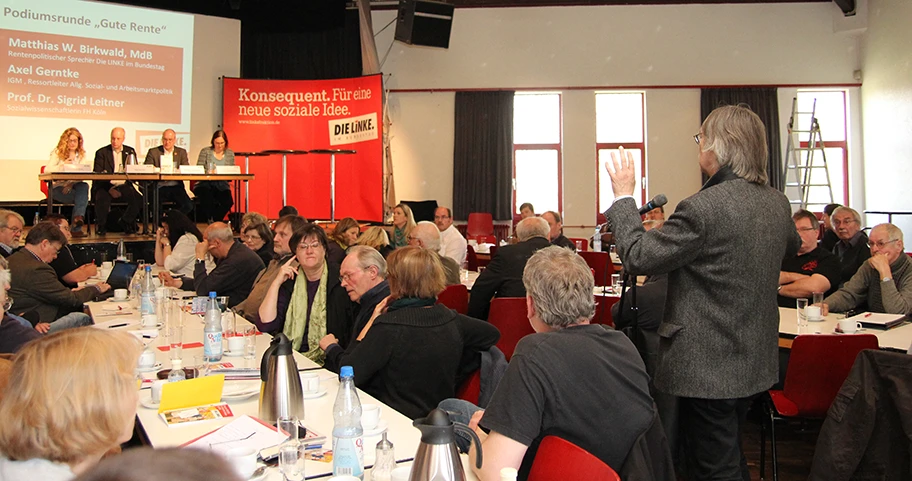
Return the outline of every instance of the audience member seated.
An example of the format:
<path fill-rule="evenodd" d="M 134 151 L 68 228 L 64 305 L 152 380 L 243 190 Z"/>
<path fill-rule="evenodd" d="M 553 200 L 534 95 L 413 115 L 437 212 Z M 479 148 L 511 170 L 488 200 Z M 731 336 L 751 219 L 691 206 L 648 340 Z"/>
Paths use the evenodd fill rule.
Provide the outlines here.
<path fill-rule="evenodd" d="M 199 218 L 210 223 L 214 221 L 222 221 L 230 210 L 234 203 L 228 181 L 199 181 L 194 187 L 193 191 L 199 202 Z M 209 146 L 202 149 L 199 154 L 197 164 L 203 166 L 206 173 L 215 172 L 215 166 L 235 166 L 235 157 L 233 151 L 228 148 L 228 138 L 224 130 L 216 130 L 213 134 Z"/>
<path fill-rule="evenodd" d="M 253 224 L 247 227 L 244 231 L 244 243 L 247 247 L 258 255 L 264 263 L 264 265 L 268 265 L 273 259 L 274 254 L 273 237 L 272 232 L 266 224 Z"/>
<path fill-rule="evenodd" d="M 562 226 L 562 219 L 560 214 L 554 211 L 547 211 L 540 216 L 546 220 L 549 225 L 549 232 L 548 237 L 553 245 L 570 249 L 575 251 L 576 247 L 575 244 L 563 235 Z"/>
<path fill-rule="evenodd" d="M 196 259 L 196 246 L 203 241 L 203 236 L 195 223 L 190 220 L 187 216 L 178 210 L 168 210 L 162 220 L 162 226 L 156 230 L 155 257 L 156 264 L 176 276 L 193 277 Z M 210 272 L 216 267 L 209 254 L 205 256 L 206 271 Z"/>
<path fill-rule="evenodd" d="M 644 221 L 656 221 L 665 222 L 665 214 L 663 206 L 659 206 L 647 212 L 644 216 Z"/>
<path fill-rule="evenodd" d="M 13 211 L 0 209 L 0 254 L 3 257 L 8 257 L 20 247 L 20 240 L 24 227 L 24 220 L 21 215 Z"/>
<path fill-rule="evenodd" d="M 148 150 L 144 163 L 159 167 L 163 173 L 176 172 L 181 165 L 189 165 L 188 153 L 185 149 L 175 146 L 176 135 L 173 129 L 166 129 L 162 135 L 162 145 Z M 193 209 L 193 204 L 188 195 L 182 181 L 161 181 L 157 182 L 159 203 L 174 202 L 182 213 L 189 214 Z"/>
<path fill-rule="evenodd" d="M 522 220 L 529 217 L 534 217 L 535 215 L 533 204 L 527 202 L 520 205 L 520 214 Z"/>
<path fill-rule="evenodd" d="M 208 296 L 210 292 L 215 292 L 220 296 L 228 296 L 228 307 L 233 307 L 248 297 L 252 289 L 253 281 L 259 272 L 265 268 L 259 256 L 248 248 L 235 241 L 230 227 L 224 223 L 216 222 L 207 227 L 203 242 L 196 244 L 193 278 L 174 279 L 167 271 L 162 271 L 159 276 L 166 287 L 175 287 L 196 292 L 198 296 Z M 207 252 L 214 257 L 216 266 L 211 272 L 207 273 L 205 260 Z"/>
<path fill-rule="evenodd" d="M 85 473 L 78 477 L 73 481 L 209 481 L 213 480 L 226 481 L 243 481 L 221 455 L 211 451 L 189 448 L 176 448 L 154 449 L 150 447 L 129 449 L 120 455 L 107 457 Z"/>
<path fill-rule="evenodd" d="M 807 210 L 801 209 L 792 216 L 797 230 L 802 242 L 797 255 L 783 260 L 779 278 L 778 303 L 780 307 L 795 307 L 797 298 L 811 298 L 814 292 L 820 292 L 829 295 L 837 289 L 841 273 L 841 268 L 838 258 L 818 245 L 817 240 L 819 229 L 819 224 L 815 215 Z"/>
<path fill-rule="evenodd" d="M 861 218 L 858 212 L 848 207 L 837 207 L 832 216 L 832 224 L 839 240 L 833 248 L 833 252 L 839 258 L 842 268 L 840 279 L 840 287 L 851 278 L 871 255 L 870 251 L 867 246 L 868 237 L 861 229 Z"/>
<path fill-rule="evenodd" d="M 390 245 L 395 249 L 401 247 L 408 245 L 408 236 L 416 224 L 411 210 L 408 205 L 400 203 L 396 205 L 393 211 L 393 222 L 394 230 Z"/>
<path fill-rule="evenodd" d="M 493 346 L 499 338 L 499 331 L 490 324 L 459 314 L 445 306 L 436 304 L 436 296 L 445 286 L 440 257 L 433 251 L 410 246 L 395 250 L 388 258 L 388 277 L 390 296 L 377 305 L 370 319 L 353 342 L 354 346 L 338 358 L 338 365 L 353 366 L 356 386 L 392 408 L 413 419 L 426 416 L 441 401 L 454 396 L 459 382 L 481 366 L 480 352 Z"/>
<path fill-rule="evenodd" d="M 137 232 L 136 221 L 142 207 L 143 200 L 141 195 L 133 186 L 132 181 L 114 180 L 116 181 L 95 180 L 92 186 L 92 191 L 95 202 L 95 211 L 97 219 L 97 225 L 96 234 L 105 236 L 107 229 L 107 224 L 112 202 L 116 199 L 127 204 L 127 208 L 117 224 L 127 235 Z M 125 173 L 127 160 L 132 156 L 134 161 L 139 162 L 134 148 L 123 144 L 125 133 L 124 128 L 116 127 L 111 131 L 110 144 L 97 150 L 95 154 L 93 172 L 100 173 Z"/>
<path fill-rule="evenodd" d="M 356 245 L 350 248 L 347 255 L 340 268 L 340 278 L 342 287 L 346 290 L 351 301 L 358 304 L 358 311 L 353 324 L 351 339 L 356 338 L 372 316 L 377 305 L 389 296 L 390 292 L 389 285 L 386 279 L 387 275 L 387 262 L 377 250 L 367 246 Z M 351 342 L 345 350 L 339 345 L 335 335 L 327 334 L 320 342 L 320 346 L 325 352 L 324 368 L 337 373 L 341 366 L 339 360 L 344 355 L 350 354 L 356 344 Z"/>
<path fill-rule="evenodd" d="M 74 237 L 83 237 L 87 234 L 81 229 L 85 224 L 85 214 L 88 204 L 89 186 L 86 181 L 53 181 L 53 197 L 55 201 L 74 204 L 72 223 L 73 228 L 72 233 Z M 44 172 L 63 172 L 66 165 L 87 165 L 82 134 L 75 128 L 68 128 L 61 135 L 56 148 L 51 151 L 49 161 Z"/>
<path fill-rule="evenodd" d="M 337 264 L 341 264 L 345 258 L 347 249 L 351 246 L 357 243 L 360 232 L 360 226 L 354 218 L 347 217 L 340 220 L 336 225 L 330 237 L 330 241 L 328 245 L 327 256 L 327 261 Z"/>
<path fill-rule="evenodd" d="M 395 249 L 390 244 L 387 232 L 382 227 L 374 226 L 367 229 L 361 236 L 358 241 L 358 245 L 362 245 L 374 248 L 385 258 Z"/>
<path fill-rule="evenodd" d="M 519 479 L 526 479 L 542 438 L 548 434 L 555 434 L 570 441 L 597 457 L 616 471 L 620 470 L 636 440 L 652 426 L 654 414 L 653 401 L 649 394 L 648 375 L 634 346 L 624 334 L 598 324 L 589 324 L 595 310 L 592 293 L 594 282 L 591 272 L 584 260 L 572 251 L 553 246 L 538 250 L 528 262 L 523 277 L 527 293 L 526 300 L 530 322 L 536 333 L 520 340 L 507 369 L 486 409 L 482 411 L 471 403 L 453 399 L 439 404 L 442 409 L 459 413 L 460 421 L 469 421 L 481 441 L 483 463 L 480 470 L 476 468 L 474 450 L 470 450 L 470 463 L 479 480 L 498 480 L 501 468 L 508 467 L 519 469 Z M 586 378 L 585 382 L 567 373 L 579 373 Z"/>
<path fill-rule="evenodd" d="M 55 224 L 66 238 L 67 242 L 60 250 L 56 258 L 49 265 L 53 268 L 61 282 L 69 288 L 77 288 L 79 282 L 83 282 L 93 276 L 97 275 L 98 270 L 94 263 L 88 263 L 81 266 L 77 265 L 73 255 L 68 245 L 71 238 L 71 233 L 69 224 L 65 217 L 59 214 L 49 214 L 44 220 L 49 221 Z"/>
<path fill-rule="evenodd" d="M 839 239 L 832 224 L 832 216 L 836 208 L 843 207 L 839 204 L 832 203 L 834 204 L 829 204 L 824 207 L 822 219 L 825 229 L 822 237 L 819 242 L 820 246 L 831 253 Z"/>
<path fill-rule="evenodd" d="M 836 312 L 844 312 L 861 307 L 866 303 L 868 311 L 895 314 L 912 314 L 912 260 L 904 253 L 903 232 L 893 224 L 885 224 L 874 226 L 867 244 L 870 246 L 870 258 L 862 264 L 854 276 L 837 291 L 824 299 L 825 310 Z"/>
<path fill-rule="evenodd" d="M 352 322 L 354 315 L 354 306 L 340 280 L 340 266 L 326 261 L 328 239 L 322 228 L 309 222 L 299 232 L 295 232 L 289 242 L 289 246 L 295 246 L 295 259 L 291 259 L 284 264 L 270 286 L 259 308 L 259 319 L 256 323 L 260 331 L 272 333 L 283 332 L 292 342 L 294 348 L 318 364 L 323 364 L 324 354 L 319 341 L 328 334 L 333 334 L 343 347 L 347 347 L 352 333 Z"/>
<path fill-rule="evenodd" d="M 92 468 L 107 452 L 132 438 L 138 396 L 137 381 L 134 373 L 142 347 L 135 337 L 126 332 L 85 328 L 61 332 L 27 343 L 15 357 L 8 385 L 0 402 L 0 480 L 17 480 L 68 481 Z"/>
<path fill-rule="evenodd" d="M 270 286 L 278 274 L 282 266 L 294 257 L 289 246 L 289 241 L 295 232 L 301 232 L 307 223 L 305 219 L 299 216 L 290 215 L 280 218 L 275 225 L 275 233 L 273 241 L 274 256 L 267 266 L 258 276 L 254 282 L 251 292 L 246 299 L 235 307 L 235 312 L 251 321 L 259 320 L 259 308 Z"/>
<path fill-rule="evenodd" d="M 519 240 L 517 244 L 500 247 L 486 268 L 477 278 L 472 288 L 468 309 L 468 316 L 486 320 L 492 297 L 524 297 L 526 293 L 522 280 L 523 272 L 527 261 L 536 251 L 550 245 L 548 238 L 550 230 L 548 223 L 542 217 L 528 217 L 517 224 L 516 233 Z"/>
<path fill-rule="evenodd" d="M 8 268 L 8 264 L 5 258 L 0 257 L 0 308 L 2 308 L 2 321 L 0 321 L 0 354 L 11 354 L 16 352 L 26 343 L 32 340 L 42 337 L 40 333 L 32 327 L 28 321 L 23 322 L 12 317 L 8 312 L 13 300 L 6 295 L 10 287 L 11 274 Z"/>
<path fill-rule="evenodd" d="M 467 251 L 467 241 L 459 232 L 453 224 L 452 215 L 452 211 L 446 207 L 438 207 L 435 211 L 435 215 L 434 222 L 440 232 L 440 255 L 453 259 L 459 267 L 466 263 Z"/>
<path fill-rule="evenodd" d="M 241 224 L 239 228 L 240 238 L 242 242 L 245 240 L 244 231 L 251 225 L 259 223 L 267 224 L 268 226 L 269 222 L 268 219 L 263 215 L 259 213 L 255 212 L 247 212 L 242 218 Z"/>
<path fill-rule="evenodd" d="M 9 295 L 15 299 L 16 312 L 36 311 L 38 323 L 34 326 L 41 332 L 55 332 L 66 328 L 92 324 L 91 318 L 82 313 L 84 303 L 90 301 L 98 294 L 108 291 L 111 287 L 103 282 L 76 289 L 70 289 L 60 282 L 54 270 L 49 264 L 56 258 L 58 251 L 66 245 L 66 238 L 57 226 L 50 222 L 41 222 L 30 229 L 26 239 L 26 245 L 7 259 L 12 275 L 11 287 Z M 80 315 L 57 319 L 69 313 L 77 313 Z"/>
<path fill-rule="evenodd" d="M 451 285 L 460 284 L 460 278 L 459 274 L 460 266 L 451 258 L 439 254 L 440 246 L 440 234 L 438 228 L 432 223 L 427 221 L 423 221 L 418 223 L 409 236 L 409 245 L 432 251 L 436 255 L 439 257 L 444 271 L 446 285 Z"/>
<path fill-rule="evenodd" d="M 295 215 L 295 216 L 299 215 L 298 211 L 295 207 L 290 205 L 286 205 L 281 208 L 278 213 L 278 217 L 280 218 L 289 215 Z"/>

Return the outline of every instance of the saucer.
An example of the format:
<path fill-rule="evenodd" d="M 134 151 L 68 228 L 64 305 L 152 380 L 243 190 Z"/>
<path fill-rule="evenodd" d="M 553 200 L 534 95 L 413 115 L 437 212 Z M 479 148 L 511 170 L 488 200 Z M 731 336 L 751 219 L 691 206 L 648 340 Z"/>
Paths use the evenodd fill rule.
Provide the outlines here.
<path fill-rule="evenodd" d="M 252 381 L 250 382 L 241 382 L 226 384 L 223 390 L 221 398 L 223 400 L 239 400 L 258 395 L 260 391 L 260 381 Z"/>
<path fill-rule="evenodd" d="M 244 355 L 243 351 L 234 352 L 236 351 L 230 351 L 226 349 L 227 350 L 223 350 L 223 356 L 234 357 L 240 357 Z"/>
<path fill-rule="evenodd" d="M 151 372 L 159 370 L 162 366 L 162 362 L 157 362 L 151 366 L 143 368 L 144 367 L 139 367 L 136 369 L 140 372 L 144 373 Z"/>
<path fill-rule="evenodd" d="M 302 399 L 314 399 L 322 397 L 322 396 L 326 395 L 327 391 L 325 388 L 314 393 L 304 393 L 302 397 L 304 398 Z"/>
<path fill-rule="evenodd" d="M 381 419 L 375 427 L 371 429 L 363 429 L 363 436 L 374 436 L 379 435 L 386 431 L 388 427 L 388 421 Z"/>
<path fill-rule="evenodd" d="M 810 322 L 822 322 L 826 320 L 824 319 L 826 318 L 822 317 L 817 319 L 808 318 L 807 321 Z"/>
<path fill-rule="evenodd" d="M 149 409 L 153 409 L 157 410 L 159 408 L 160 404 L 161 403 L 155 403 L 151 398 L 144 398 L 140 400 L 140 403 L 142 407 Z"/>
<path fill-rule="evenodd" d="M 257 466 L 257 470 L 261 467 L 266 466 L 266 467 L 259 476 L 253 476 L 247 479 L 247 481 L 260 481 L 265 479 L 268 473 L 269 469 L 268 465 L 266 465 L 262 463 L 258 463 Z"/>

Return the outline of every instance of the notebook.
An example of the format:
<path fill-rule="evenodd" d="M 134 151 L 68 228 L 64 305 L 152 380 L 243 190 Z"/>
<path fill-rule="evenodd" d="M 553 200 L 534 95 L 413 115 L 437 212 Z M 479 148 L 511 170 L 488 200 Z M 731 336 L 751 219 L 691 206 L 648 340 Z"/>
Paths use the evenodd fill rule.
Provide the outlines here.
<path fill-rule="evenodd" d="M 907 318 L 907 316 L 900 314 L 891 314 L 866 312 L 848 318 L 848 320 L 856 321 L 861 323 L 863 327 L 884 330 L 892 328 L 903 323 Z"/>

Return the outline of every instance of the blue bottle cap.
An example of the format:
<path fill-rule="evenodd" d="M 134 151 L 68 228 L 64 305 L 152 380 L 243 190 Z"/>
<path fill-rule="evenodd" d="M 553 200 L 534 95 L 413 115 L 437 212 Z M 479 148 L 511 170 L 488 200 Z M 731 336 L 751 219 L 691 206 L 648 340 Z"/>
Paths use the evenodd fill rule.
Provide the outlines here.
<path fill-rule="evenodd" d="M 353 370 L 352 366 L 342 366 L 340 370 L 340 377 L 344 378 L 349 377 L 353 377 Z"/>
<path fill-rule="evenodd" d="M 210 291 L 209 293 L 209 297 L 212 298 L 218 297 L 217 296 L 215 291 Z"/>
<path fill-rule="evenodd" d="M 151 271 L 151 265 L 146 265 L 145 267 L 145 271 L 147 271 L 147 272 Z"/>

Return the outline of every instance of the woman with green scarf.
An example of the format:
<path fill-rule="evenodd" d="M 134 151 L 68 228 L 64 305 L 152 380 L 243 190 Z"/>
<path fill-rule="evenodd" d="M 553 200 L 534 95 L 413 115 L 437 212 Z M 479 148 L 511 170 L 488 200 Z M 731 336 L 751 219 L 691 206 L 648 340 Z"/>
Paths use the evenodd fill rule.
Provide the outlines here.
<path fill-rule="evenodd" d="M 339 276 L 339 265 L 326 260 L 328 240 L 322 228 L 310 222 L 293 233 L 288 246 L 295 246 L 295 256 L 284 264 L 268 290 L 259 310 L 260 320 L 255 323 L 261 331 L 271 333 L 282 332 L 292 341 L 293 347 L 321 366 L 325 356 L 319 345 L 319 340 L 329 333 L 339 339 L 341 345 L 347 346 L 352 334 L 352 321 L 354 317 L 354 306 L 341 284 Z"/>

